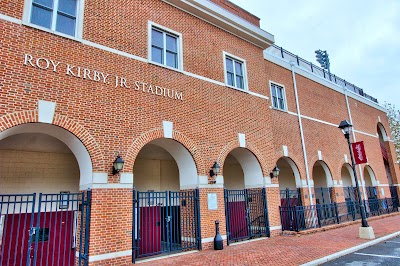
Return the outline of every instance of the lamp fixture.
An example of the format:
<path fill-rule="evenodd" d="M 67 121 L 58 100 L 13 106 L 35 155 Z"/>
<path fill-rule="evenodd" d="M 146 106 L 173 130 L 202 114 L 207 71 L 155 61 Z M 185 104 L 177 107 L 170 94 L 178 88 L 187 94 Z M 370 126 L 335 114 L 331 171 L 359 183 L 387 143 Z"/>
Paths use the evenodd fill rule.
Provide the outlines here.
<path fill-rule="evenodd" d="M 209 172 L 209 174 L 211 178 L 211 181 L 210 179 L 209 184 L 216 184 L 216 177 L 220 172 L 220 168 L 219 164 L 215 161 Z"/>
<path fill-rule="evenodd" d="M 280 173 L 280 169 L 276 166 L 275 166 L 270 174 L 271 180 L 272 178 L 276 178 L 278 177 Z"/>
<path fill-rule="evenodd" d="M 116 158 L 113 163 L 113 173 L 112 171 L 113 175 L 114 175 L 118 173 L 122 170 L 124 163 L 124 162 L 120 156 L 118 152 L 118 154 Z"/>
<path fill-rule="evenodd" d="M 219 164 L 215 161 L 212 167 L 211 168 L 210 173 L 210 177 L 218 176 L 219 172 L 220 172 L 220 168 Z"/>
<path fill-rule="evenodd" d="M 348 120 L 345 120 L 341 121 L 338 127 L 339 128 L 341 129 L 346 138 L 350 135 L 352 129 L 352 125 Z"/>

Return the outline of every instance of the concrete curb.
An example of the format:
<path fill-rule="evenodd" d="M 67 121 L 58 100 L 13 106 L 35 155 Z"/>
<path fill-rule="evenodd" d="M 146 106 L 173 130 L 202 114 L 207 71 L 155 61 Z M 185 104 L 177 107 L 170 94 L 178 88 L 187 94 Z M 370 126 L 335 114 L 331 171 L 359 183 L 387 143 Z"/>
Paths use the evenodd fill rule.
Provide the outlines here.
<path fill-rule="evenodd" d="M 393 233 L 368 242 L 362 244 L 333 254 L 326 256 L 321 258 L 301 265 L 302 266 L 313 266 L 320 265 L 327 262 L 352 253 L 365 248 L 379 243 L 400 235 L 400 231 Z"/>

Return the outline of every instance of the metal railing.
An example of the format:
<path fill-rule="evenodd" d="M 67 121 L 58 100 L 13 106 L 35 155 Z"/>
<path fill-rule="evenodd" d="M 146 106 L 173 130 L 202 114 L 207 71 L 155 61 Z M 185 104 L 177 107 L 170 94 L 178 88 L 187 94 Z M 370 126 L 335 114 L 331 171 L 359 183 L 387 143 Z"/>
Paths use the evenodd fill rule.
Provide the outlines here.
<path fill-rule="evenodd" d="M 339 224 L 360 219 L 361 217 L 359 203 L 356 201 L 347 200 L 346 202 L 326 204 L 321 204 L 306 206 L 280 207 L 280 214 L 282 226 L 282 230 L 299 231 L 322 227 L 334 224 Z M 382 199 L 372 199 L 364 201 L 364 206 L 367 216 L 370 217 L 397 212 L 398 210 L 398 199 L 393 198 L 386 198 Z"/>
<path fill-rule="evenodd" d="M 325 70 L 304 59 L 300 58 L 299 56 L 292 53 L 274 44 L 265 50 L 270 54 L 281 57 L 286 60 L 295 62 L 298 66 L 307 70 L 313 73 L 342 87 L 346 87 L 348 91 L 349 90 L 373 102 L 378 103 L 377 99 L 365 93 L 362 89 L 347 81 L 339 77 L 334 74 L 330 74 Z"/>
<path fill-rule="evenodd" d="M 224 189 L 227 236 L 228 245 L 233 242 L 237 242 L 242 240 L 246 240 L 264 236 L 270 237 L 270 232 L 268 220 L 268 214 L 266 192 L 265 188 L 261 189 L 253 188 L 255 189 L 233 190 Z"/>
<path fill-rule="evenodd" d="M 91 191 L 76 193 L 44 194 L 8 194 L 0 195 L 0 265 L 66 265 L 70 266 L 75 265 L 88 265 L 90 219 Z"/>

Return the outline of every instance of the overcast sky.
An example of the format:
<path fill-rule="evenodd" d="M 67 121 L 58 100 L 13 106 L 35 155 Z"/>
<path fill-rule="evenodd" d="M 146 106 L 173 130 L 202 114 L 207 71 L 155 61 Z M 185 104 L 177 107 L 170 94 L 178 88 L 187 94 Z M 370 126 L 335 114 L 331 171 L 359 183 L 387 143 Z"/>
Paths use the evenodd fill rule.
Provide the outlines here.
<path fill-rule="evenodd" d="M 400 109 L 400 0 L 274 0 L 230 0 L 261 19 L 261 28 L 275 36 L 275 44 L 307 60 L 317 64 L 314 51 L 319 49 L 328 51 L 331 65 L 331 72 L 363 89 L 368 94 L 378 99 L 379 103 L 390 102 Z"/>

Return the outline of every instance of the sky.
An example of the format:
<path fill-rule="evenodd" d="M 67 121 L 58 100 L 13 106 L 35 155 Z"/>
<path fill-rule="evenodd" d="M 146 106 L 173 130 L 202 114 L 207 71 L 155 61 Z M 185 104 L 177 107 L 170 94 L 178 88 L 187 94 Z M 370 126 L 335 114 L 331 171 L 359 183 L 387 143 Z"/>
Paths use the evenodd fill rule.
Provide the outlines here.
<path fill-rule="evenodd" d="M 400 109 L 400 0 L 273 0 L 229 0 L 248 11 L 261 19 L 261 28 L 275 36 L 275 44 L 310 62 L 319 65 L 316 60 L 314 51 L 319 49 L 327 51 L 329 55 L 331 72 L 363 89 L 368 94 L 377 99 L 382 106 L 386 102 L 396 105 L 396 109 Z"/>

